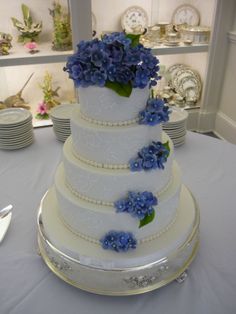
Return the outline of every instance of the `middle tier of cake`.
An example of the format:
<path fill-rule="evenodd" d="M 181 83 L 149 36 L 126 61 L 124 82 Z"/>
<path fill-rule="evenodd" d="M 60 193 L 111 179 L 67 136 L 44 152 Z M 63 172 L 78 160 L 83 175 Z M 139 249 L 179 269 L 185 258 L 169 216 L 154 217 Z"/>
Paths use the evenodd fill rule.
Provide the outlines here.
<path fill-rule="evenodd" d="M 157 142 L 162 140 L 162 129 L 160 124 L 153 126 L 139 124 L 136 120 L 128 121 L 121 121 L 116 123 L 112 122 L 105 122 L 94 120 L 84 116 L 81 112 L 78 104 L 76 106 L 71 119 L 71 131 L 72 135 L 74 152 L 78 154 L 80 158 L 95 165 L 98 164 L 107 164 L 108 166 L 125 164 L 143 147 L 149 145 L 153 141 Z"/>
<path fill-rule="evenodd" d="M 59 215 L 67 227 L 77 234 L 89 241 L 98 243 L 104 233 L 104 230 L 120 230 L 129 232 L 133 232 L 138 241 L 146 241 L 151 238 L 156 237 L 172 224 L 176 218 L 181 184 L 181 172 L 176 162 L 169 157 L 164 169 L 156 169 L 152 171 L 148 171 L 132 172 L 128 169 L 107 169 L 95 167 L 87 164 L 76 157 L 73 153 L 72 138 L 70 137 L 64 145 L 63 155 L 64 157 L 63 161 L 56 171 L 55 180 L 55 185 L 59 206 Z M 113 203 L 121 198 L 126 196 L 129 191 L 143 192 L 146 191 L 151 192 L 158 198 L 158 206 L 156 206 L 156 215 L 154 221 L 146 226 L 139 228 L 139 220 L 126 213 L 117 213 Z"/>
<path fill-rule="evenodd" d="M 145 171 L 131 171 L 128 164 L 123 164 L 124 168 L 119 168 L 119 166 L 111 168 L 107 165 L 99 164 L 95 164 L 83 159 L 80 155 L 75 152 L 72 137 L 69 137 L 65 143 L 63 149 L 63 162 L 65 170 L 65 178 L 68 188 L 83 199 L 87 200 L 93 203 L 98 204 L 110 205 L 124 196 L 129 191 L 148 191 L 154 194 L 160 193 L 168 188 L 172 180 L 173 147 L 172 143 L 168 136 L 163 133 L 164 140 L 170 142 L 170 153 L 168 158 L 164 165 L 164 169 L 153 169 Z"/>

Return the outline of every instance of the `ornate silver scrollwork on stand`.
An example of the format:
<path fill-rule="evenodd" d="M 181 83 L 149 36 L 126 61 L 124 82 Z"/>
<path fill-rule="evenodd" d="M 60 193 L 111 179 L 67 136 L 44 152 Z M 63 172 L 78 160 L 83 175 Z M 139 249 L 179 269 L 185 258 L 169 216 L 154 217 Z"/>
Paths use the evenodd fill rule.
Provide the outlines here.
<path fill-rule="evenodd" d="M 176 278 L 176 280 L 178 283 L 182 283 L 187 279 L 188 275 L 188 270 L 187 269 L 182 273 L 181 274 L 181 275 Z"/>

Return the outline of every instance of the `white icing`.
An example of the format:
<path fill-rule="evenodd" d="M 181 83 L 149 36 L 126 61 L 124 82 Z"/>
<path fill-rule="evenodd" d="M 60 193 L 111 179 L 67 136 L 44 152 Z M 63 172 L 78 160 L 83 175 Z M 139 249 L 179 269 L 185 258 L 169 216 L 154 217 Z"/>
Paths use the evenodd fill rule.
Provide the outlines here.
<path fill-rule="evenodd" d="M 112 122 L 117 121 L 124 121 L 134 119 L 138 116 L 139 111 L 144 109 L 149 95 L 149 88 L 147 87 L 143 89 L 134 88 L 131 93 L 130 97 L 122 97 L 117 94 L 112 90 L 105 87 L 90 86 L 86 88 L 78 88 L 79 101 L 81 108 L 81 112 L 86 116 L 93 119 L 103 121 L 108 121 Z"/>
<path fill-rule="evenodd" d="M 58 214 L 58 207 L 59 205 L 55 196 L 55 189 L 51 188 L 42 202 L 42 220 L 45 233 L 50 241 L 55 247 L 63 252 L 67 255 L 78 260 L 81 264 L 93 267 L 100 267 L 105 270 L 133 267 L 154 263 L 160 259 L 175 256 L 175 250 L 179 250 L 190 235 L 196 223 L 196 211 L 194 202 L 191 195 L 186 187 L 182 185 L 180 196 L 180 201 L 177 218 L 167 232 L 163 232 L 159 237 L 152 241 L 145 242 L 137 246 L 135 250 L 129 251 L 125 253 L 119 253 L 108 250 L 104 250 L 95 243 L 88 242 L 69 230 L 61 221 Z M 176 261 L 177 265 L 181 260 L 177 259 Z M 72 274 L 72 276 L 78 276 L 78 273 Z M 150 224 L 145 227 L 149 228 Z"/>
<path fill-rule="evenodd" d="M 176 163 L 173 163 L 173 178 L 172 183 L 167 190 L 163 193 L 159 199 L 159 203 L 156 209 L 156 217 L 153 222 L 139 229 L 139 220 L 126 213 L 116 213 L 116 209 L 112 207 L 104 206 L 87 202 L 76 197 L 67 187 L 65 183 L 65 177 L 63 163 L 58 167 L 55 178 L 55 183 L 56 191 L 59 207 L 59 212 L 62 218 L 70 228 L 90 238 L 99 240 L 108 230 L 120 230 L 133 232 L 138 241 L 145 238 L 150 237 L 159 232 L 169 224 L 174 218 L 176 214 L 176 209 L 178 206 L 180 186 L 181 186 L 181 177 L 179 168 Z"/>
<path fill-rule="evenodd" d="M 77 197 L 88 202 L 98 205 L 109 206 L 114 206 L 114 202 L 107 202 L 103 200 L 94 199 L 90 197 L 84 195 L 76 190 L 69 184 L 67 180 L 66 181 L 66 185 L 69 190 Z M 155 195 L 157 198 L 162 197 L 162 195 L 169 187 L 172 182 L 173 177 L 171 179 L 166 186 Z"/>
<path fill-rule="evenodd" d="M 78 107 L 73 113 L 73 116 L 71 120 L 71 129 L 74 149 L 77 154 L 86 159 L 95 161 L 99 163 L 114 164 L 118 163 L 120 164 L 124 163 L 127 164 L 130 159 L 134 157 L 141 148 L 148 145 L 152 141 L 161 141 L 161 125 L 151 126 L 137 124 L 126 126 L 111 126 L 101 126 L 93 124 L 81 119 Z"/>
<path fill-rule="evenodd" d="M 72 142 L 70 137 L 65 143 L 63 149 L 63 160 L 66 179 L 75 191 L 77 191 L 87 197 L 94 199 L 102 200 L 106 202 L 113 202 L 123 197 L 127 194 L 127 191 L 148 191 L 153 193 L 157 193 L 167 185 L 171 177 L 171 168 L 173 155 L 171 152 L 165 164 L 165 169 L 156 169 L 148 171 L 142 171 L 132 172 L 128 169 L 106 169 L 94 167 L 83 162 L 76 158 L 72 151 Z"/>

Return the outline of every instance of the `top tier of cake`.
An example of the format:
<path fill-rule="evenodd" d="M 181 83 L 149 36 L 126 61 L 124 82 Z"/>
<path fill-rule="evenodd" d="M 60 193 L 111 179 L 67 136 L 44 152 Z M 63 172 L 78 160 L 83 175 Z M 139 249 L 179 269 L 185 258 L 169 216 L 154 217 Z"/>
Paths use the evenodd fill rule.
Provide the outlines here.
<path fill-rule="evenodd" d="M 107 88 L 103 88 L 95 86 L 92 86 L 88 88 L 78 88 L 80 107 L 81 115 L 90 120 L 98 123 L 103 121 L 103 124 L 109 123 L 119 124 L 119 122 L 125 124 L 125 122 L 128 124 L 138 120 L 137 119 L 139 112 L 145 108 L 146 103 L 149 96 L 149 88 L 147 87 L 143 89 L 134 88 L 130 96 L 131 97 L 122 97 L 117 94 L 112 90 Z"/>

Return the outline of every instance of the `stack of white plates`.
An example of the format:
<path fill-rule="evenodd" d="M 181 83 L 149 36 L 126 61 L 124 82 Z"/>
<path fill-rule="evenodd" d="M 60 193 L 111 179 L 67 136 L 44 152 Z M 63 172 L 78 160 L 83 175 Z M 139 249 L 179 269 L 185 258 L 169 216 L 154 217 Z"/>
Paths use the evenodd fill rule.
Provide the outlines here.
<path fill-rule="evenodd" d="M 57 139 L 60 141 L 65 142 L 65 140 L 69 137 L 71 133 L 70 124 L 70 119 L 72 115 L 72 112 L 75 107 L 74 104 L 63 104 L 55 107 L 51 110 L 50 115 L 51 118 L 53 123 L 53 129 Z"/>
<path fill-rule="evenodd" d="M 2 149 L 13 150 L 22 148 L 32 144 L 34 139 L 32 121 L 32 114 L 28 110 L 21 108 L 11 108 L 7 109 L 0 110 L 0 148 Z"/>
<path fill-rule="evenodd" d="M 178 146 L 182 145 L 185 141 L 186 129 L 188 114 L 186 110 L 175 107 L 171 107 L 172 112 L 171 113 L 169 117 L 169 121 L 163 124 L 162 127 L 165 132 L 166 132 L 173 142 L 174 146 Z"/>

